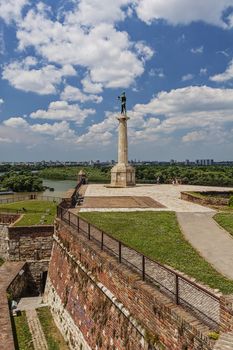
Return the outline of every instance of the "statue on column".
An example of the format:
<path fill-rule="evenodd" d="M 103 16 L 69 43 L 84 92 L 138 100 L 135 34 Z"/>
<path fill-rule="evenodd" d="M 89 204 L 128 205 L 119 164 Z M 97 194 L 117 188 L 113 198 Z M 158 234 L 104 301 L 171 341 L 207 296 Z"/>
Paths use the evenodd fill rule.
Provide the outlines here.
<path fill-rule="evenodd" d="M 121 102 L 121 113 L 122 115 L 126 115 L 126 96 L 125 92 L 121 92 L 123 93 L 119 96 L 118 97 L 118 98 Z"/>

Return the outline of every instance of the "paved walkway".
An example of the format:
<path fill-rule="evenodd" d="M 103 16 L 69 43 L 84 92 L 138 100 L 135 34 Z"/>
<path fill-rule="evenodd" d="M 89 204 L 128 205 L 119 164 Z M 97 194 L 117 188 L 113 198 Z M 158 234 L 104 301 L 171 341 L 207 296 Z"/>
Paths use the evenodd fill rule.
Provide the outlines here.
<path fill-rule="evenodd" d="M 18 304 L 17 309 L 26 311 L 26 315 L 30 332 L 31 331 L 34 348 L 36 350 L 48 350 L 48 348 L 44 333 L 41 324 L 37 315 L 36 308 L 38 308 L 47 305 L 42 303 L 42 297 L 28 297 L 24 298 L 21 298 Z"/>
<path fill-rule="evenodd" d="M 21 298 L 18 304 L 17 309 L 24 310 L 30 310 L 45 306 L 47 305 L 45 304 L 43 304 L 42 297 L 40 296 L 36 297 L 29 297 Z"/>
<path fill-rule="evenodd" d="M 176 214 L 182 231 L 185 236 L 195 249 L 199 251 L 202 256 L 211 264 L 215 267 L 215 269 L 227 277 L 233 280 L 233 240 L 229 233 L 228 233 L 215 222 L 213 218 L 213 213 L 190 213 L 180 212 Z"/>
<path fill-rule="evenodd" d="M 29 328 L 32 335 L 32 337 L 34 348 L 36 350 L 48 350 L 48 348 L 44 333 L 41 326 L 40 322 L 38 318 L 36 310 L 35 309 L 33 310 L 28 310 L 26 311 L 26 315 L 28 323 Z"/>
<path fill-rule="evenodd" d="M 154 184 L 150 185 L 142 185 L 140 184 L 134 187 L 124 188 L 108 188 L 101 184 L 92 184 L 87 186 L 85 193 L 85 198 L 90 197 L 107 197 L 132 196 L 149 197 L 166 207 L 164 208 L 147 208 L 145 209 L 135 206 L 135 208 L 110 208 L 106 207 L 98 208 L 85 208 L 81 207 L 80 211 L 129 211 L 138 210 L 143 211 L 148 210 L 155 211 L 168 210 L 178 212 L 209 212 L 214 210 L 200 205 L 183 200 L 181 200 L 180 196 L 180 192 L 185 191 L 217 191 L 232 190 L 230 188 L 203 186 L 181 185 L 172 185 L 168 184 L 158 185 Z"/>

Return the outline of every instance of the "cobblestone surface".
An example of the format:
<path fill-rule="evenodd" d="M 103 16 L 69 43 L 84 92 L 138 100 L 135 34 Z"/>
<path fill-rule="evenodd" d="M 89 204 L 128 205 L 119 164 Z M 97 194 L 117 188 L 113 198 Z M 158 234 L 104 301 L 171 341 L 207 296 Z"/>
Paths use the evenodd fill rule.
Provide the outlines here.
<path fill-rule="evenodd" d="M 48 348 L 44 333 L 43 331 L 35 309 L 31 309 L 33 310 L 26 310 L 26 315 L 28 323 L 29 328 L 32 335 L 32 337 L 34 348 L 36 350 L 48 350 Z"/>

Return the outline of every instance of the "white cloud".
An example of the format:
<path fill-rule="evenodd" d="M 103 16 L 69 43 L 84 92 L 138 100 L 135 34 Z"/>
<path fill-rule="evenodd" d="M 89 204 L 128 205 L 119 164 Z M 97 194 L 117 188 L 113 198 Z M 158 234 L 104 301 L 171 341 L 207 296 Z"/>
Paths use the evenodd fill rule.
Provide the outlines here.
<path fill-rule="evenodd" d="M 9 138 L 1 137 L 0 135 L 0 143 L 11 143 L 12 142 Z"/>
<path fill-rule="evenodd" d="M 68 104 L 67 101 L 54 101 L 49 104 L 48 110 L 37 110 L 37 111 L 30 114 L 31 119 L 42 119 L 53 120 L 74 121 L 77 125 L 81 125 L 88 116 L 91 115 L 95 114 L 95 110 L 93 109 L 82 109 L 76 104 Z"/>
<path fill-rule="evenodd" d="M 162 68 L 152 68 L 151 70 L 150 68 L 149 74 L 148 72 L 149 76 L 154 77 L 164 78 L 165 76 L 164 72 Z"/>
<path fill-rule="evenodd" d="M 47 123 L 39 124 L 40 123 L 31 125 L 24 118 L 20 117 L 13 117 L 4 121 L 0 126 L 0 142 L 11 143 L 15 143 L 26 144 L 30 145 L 33 141 L 33 145 L 40 144 L 44 140 L 49 138 L 50 142 L 63 140 L 62 141 L 70 143 L 75 143 L 77 136 L 74 130 L 71 129 L 69 123 L 65 121 L 60 122 L 56 122 L 52 124 Z"/>
<path fill-rule="evenodd" d="M 72 14 L 67 15 L 64 23 L 57 21 L 53 21 L 48 17 L 44 11 L 36 11 L 35 9 L 29 11 L 17 32 L 17 36 L 19 40 L 19 49 L 23 50 L 29 47 L 34 47 L 37 53 L 50 62 L 55 62 L 61 65 L 69 64 L 80 66 L 86 69 L 87 74 L 93 89 L 95 88 L 99 91 L 104 87 L 116 88 L 121 87 L 129 87 L 135 80 L 139 76 L 144 72 L 144 62 L 152 56 L 152 50 L 147 46 L 141 42 L 136 46 L 131 42 L 127 33 L 116 29 L 113 24 L 102 22 L 88 28 L 85 26 L 81 26 L 76 17 L 71 21 Z M 95 93 L 93 90 L 86 88 L 85 92 L 90 92 Z M 88 85 L 88 81 L 84 79 L 83 83 Z M 113 5 L 108 4 L 105 10 Z M 125 0 L 118 3 L 126 4 Z"/>
<path fill-rule="evenodd" d="M 28 125 L 27 121 L 21 117 L 12 117 L 8 119 L 3 122 L 4 125 L 7 126 L 15 128 L 22 127 L 27 127 Z"/>
<path fill-rule="evenodd" d="M 223 21 L 222 14 L 224 10 L 233 5 L 233 0 L 204 0 L 195 0 L 197 1 L 189 0 L 139 0 L 136 9 L 139 18 L 149 24 L 154 20 L 163 19 L 169 23 L 174 25 L 183 24 L 189 24 L 195 21 L 202 21 L 207 23 L 225 28 L 232 28 L 232 23 L 227 24 Z"/>
<path fill-rule="evenodd" d="M 186 81 L 191 80 L 194 78 L 194 75 L 190 73 L 189 74 L 182 76 L 182 81 Z"/>
<path fill-rule="evenodd" d="M 141 57 L 144 61 L 149 60 L 150 60 L 154 54 L 154 51 L 147 45 L 142 41 L 140 41 L 135 44 L 135 48 L 140 58 Z"/>
<path fill-rule="evenodd" d="M 99 104 L 97 103 L 101 103 L 103 99 L 101 96 L 91 94 L 89 95 L 85 94 L 78 88 L 68 85 L 67 85 L 61 95 L 61 99 L 63 100 L 70 101 L 79 101 L 82 103 L 90 101 Z"/>
<path fill-rule="evenodd" d="M 201 75 L 199 76 L 203 76 L 207 75 L 208 70 L 206 69 L 208 68 L 201 68 L 199 74 Z"/>
<path fill-rule="evenodd" d="M 3 29 L 1 29 L 0 32 L 0 55 L 3 55 L 5 52 L 6 51 L 5 44 Z"/>
<path fill-rule="evenodd" d="M 213 75 L 215 76 L 210 77 L 210 80 L 216 82 L 223 82 L 228 81 L 232 79 L 233 79 L 233 59 L 229 64 L 227 68 L 224 73 Z"/>
<path fill-rule="evenodd" d="M 190 52 L 194 54 L 202 54 L 204 50 L 204 46 L 199 46 L 201 47 L 191 48 Z"/>
<path fill-rule="evenodd" d="M 28 92 L 33 92 L 37 93 L 41 95 L 51 94 L 55 94 L 57 91 L 57 85 L 61 83 L 62 77 L 67 76 L 72 76 L 76 75 L 76 71 L 74 69 L 71 65 L 65 65 L 60 69 L 50 64 L 42 67 L 38 69 L 31 67 L 37 65 L 37 60 L 33 57 L 29 56 L 22 61 L 15 61 L 3 67 L 2 78 L 8 80 L 11 85 L 16 88 Z"/>
<path fill-rule="evenodd" d="M 202 141 L 206 139 L 207 137 L 207 133 L 204 131 L 192 131 L 194 132 L 190 132 L 186 134 L 186 135 L 182 137 L 182 141 L 185 142 L 193 142 Z"/>
<path fill-rule="evenodd" d="M 67 22 L 72 23 L 79 23 L 85 26 L 94 26 L 104 22 L 111 24 L 115 22 L 124 20 L 128 12 L 123 9 L 128 10 L 127 5 L 133 1 L 131 0 L 116 0 L 112 1 L 104 0 L 98 1 L 100 0 L 80 0 L 75 11 L 68 13 L 66 17 Z"/>
<path fill-rule="evenodd" d="M 53 124 L 46 123 L 42 124 L 35 124 L 30 126 L 30 129 L 34 132 L 55 137 L 55 140 L 65 140 L 70 141 L 75 139 L 75 134 L 74 130 L 70 129 L 69 123 L 65 122 L 67 121 L 64 121 L 60 122 L 56 122 Z"/>
<path fill-rule="evenodd" d="M 101 93 L 103 90 L 103 85 L 100 83 L 93 83 L 90 78 L 88 74 L 84 79 L 81 80 L 81 82 L 83 86 L 83 90 L 87 93 L 93 93 L 91 94 Z"/>
<path fill-rule="evenodd" d="M 1 18 L 8 24 L 12 21 L 14 20 L 15 21 L 19 20 L 21 17 L 21 12 L 23 8 L 28 2 L 28 0 L 0 0 L 0 18 Z"/>
<path fill-rule="evenodd" d="M 1 97 L 0 100 L 0 105 L 4 103 L 4 101 Z"/>

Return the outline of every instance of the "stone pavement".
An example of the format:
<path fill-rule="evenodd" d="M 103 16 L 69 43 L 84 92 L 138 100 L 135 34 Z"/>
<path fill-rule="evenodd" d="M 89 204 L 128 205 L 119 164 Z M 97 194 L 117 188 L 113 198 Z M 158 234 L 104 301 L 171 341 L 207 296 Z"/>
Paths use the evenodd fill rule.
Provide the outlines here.
<path fill-rule="evenodd" d="M 136 209 L 141 211 L 150 210 L 154 211 L 167 210 L 178 212 L 215 212 L 212 209 L 193 203 L 180 199 L 180 192 L 185 191 L 203 191 L 208 190 L 213 191 L 213 190 L 217 191 L 230 190 L 230 188 L 212 187 L 202 186 L 180 185 L 168 185 L 170 184 L 158 185 L 154 184 L 150 185 L 138 185 L 134 187 L 122 188 L 113 188 L 105 187 L 105 185 L 99 184 L 92 184 L 87 186 L 84 199 L 90 197 L 108 197 L 131 196 L 150 197 L 167 208 L 136 208 L 110 208 L 106 207 L 98 208 L 83 208 L 81 207 L 80 211 L 131 211 Z"/>
<path fill-rule="evenodd" d="M 217 341 L 215 347 L 214 345 L 214 350 L 233 350 L 233 332 L 229 333 L 227 333 L 220 336 L 219 340 Z"/>
<path fill-rule="evenodd" d="M 32 337 L 34 348 L 36 350 L 48 350 L 48 348 L 44 333 L 43 331 L 35 309 L 31 309 L 33 310 L 28 310 L 26 311 L 26 315 L 28 323 L 29 328 L 32 335 Z"/>
<path fill-rule="evenodd" d="M 45 306 L 47 305 L 45 304 L 43 304 L 42 297 L 38 296 L 39 297 L 29 297 L 21 298 L 18 304 L 17 309 L 21 310 L 22 311 L 30 310 Z"/>
<path fill-rule="evenodd" d="M 213 217 L 213 213 L 185 213 L 178 212 L 177 216 L 181 229 L 184 235 L 187 239 L 198 252 L 218 271 L 227 277 L 233 280 L 233 241 L 232 236 L 222 228 L 214 221 Z"/>

